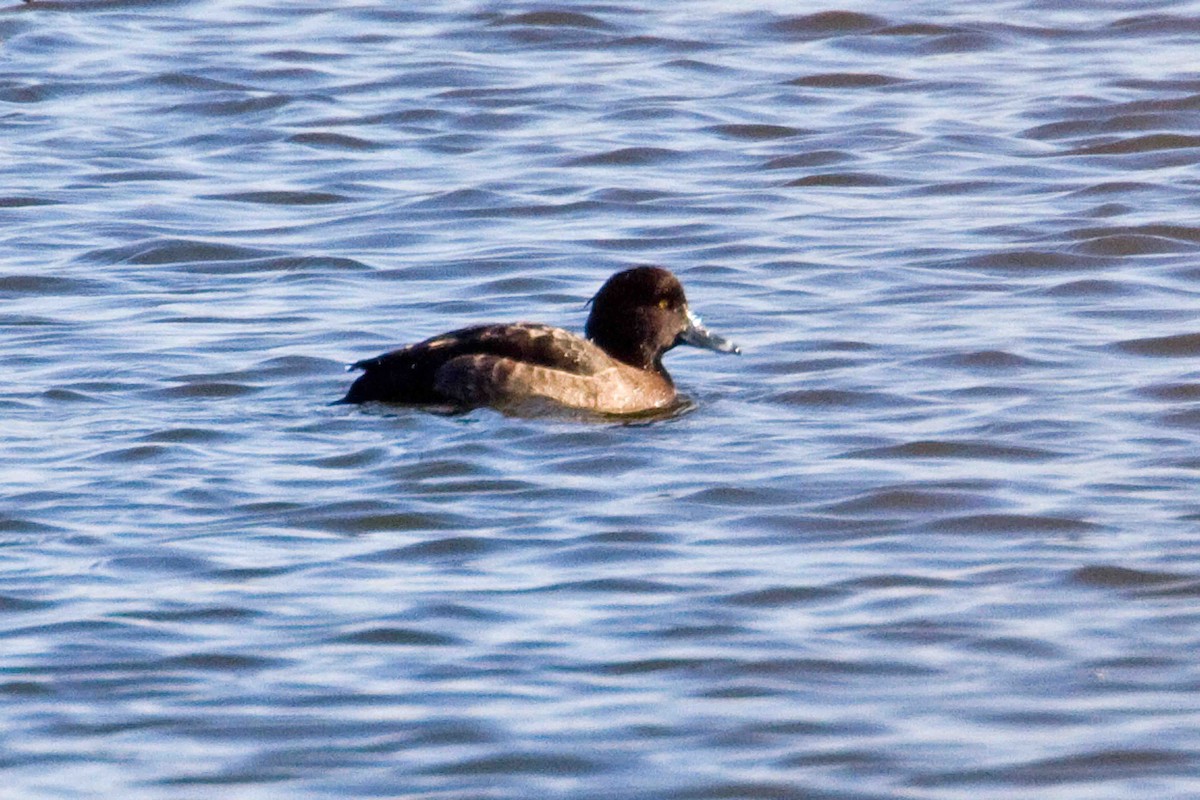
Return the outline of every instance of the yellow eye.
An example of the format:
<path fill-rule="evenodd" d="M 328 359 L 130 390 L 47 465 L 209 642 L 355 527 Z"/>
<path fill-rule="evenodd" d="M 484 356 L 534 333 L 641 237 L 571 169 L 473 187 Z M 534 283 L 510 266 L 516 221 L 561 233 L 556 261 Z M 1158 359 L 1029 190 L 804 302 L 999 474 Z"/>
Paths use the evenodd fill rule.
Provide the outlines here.
<path fill-rule="evenodd" d="M 658 308 L 666 310 L 669 306 L 669 300 L 664 298 L 658 302 Z"/>

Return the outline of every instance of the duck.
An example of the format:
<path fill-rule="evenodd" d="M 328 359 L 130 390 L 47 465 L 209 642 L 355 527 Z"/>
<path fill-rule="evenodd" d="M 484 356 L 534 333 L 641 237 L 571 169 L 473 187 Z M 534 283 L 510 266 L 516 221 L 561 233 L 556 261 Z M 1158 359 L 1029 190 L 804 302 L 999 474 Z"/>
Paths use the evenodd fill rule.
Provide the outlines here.
<path fill-rule="evenodd" d="M 607 415 L 640 414 L 670 407 L 678 400 L 674 383 L 662 363 L 664 354 L 681 343 L 722 353 L 741 354 L 739 346 L 708 331 L 690 309 L 680 280 L 667 269 L 656 266 L 637 266 L 612 274 L 592 299 L 583 337 L 554 326 L 525 322 L 478 325 L 455 330 L 350 365 L 349 369 L 363 371 L 339 403 L 360 404 L 369 402 L 446 407 L 459 411 L 485 406 L 504 410 L 547 406 Z"/>

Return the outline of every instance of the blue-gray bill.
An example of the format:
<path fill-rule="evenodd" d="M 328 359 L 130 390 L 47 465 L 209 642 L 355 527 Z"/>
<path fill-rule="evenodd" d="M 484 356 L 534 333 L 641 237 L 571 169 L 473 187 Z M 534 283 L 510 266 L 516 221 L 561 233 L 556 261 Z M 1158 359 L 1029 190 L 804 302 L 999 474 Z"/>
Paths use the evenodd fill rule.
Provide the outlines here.
<path fill-rule="evenodd" d="M 680 333 L 677 341 L 698 347 L 715 351 L 737 354 L 741 354 L 741 348 L 731 341 L 710 332 L 704 327 L 700 319 L 690 309 L 686 312 L 688 327 Z"/>

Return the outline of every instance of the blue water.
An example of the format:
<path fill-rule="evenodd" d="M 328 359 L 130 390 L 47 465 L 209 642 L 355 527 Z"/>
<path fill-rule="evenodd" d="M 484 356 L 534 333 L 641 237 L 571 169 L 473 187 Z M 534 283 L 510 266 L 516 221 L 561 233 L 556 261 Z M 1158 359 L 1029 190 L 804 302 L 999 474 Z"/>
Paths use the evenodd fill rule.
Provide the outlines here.
<path fill-rule="evenodd" d="M 34 0 L 0 8 L 0 607 L 0 796 L 18 798 L 562 798 L 571 800 L 1189 798 L 1200 796 L 1200 538 L 1200 268 L 1200 4 L 1157 2 L 860 3 L 855 5 L 445 2 L 417 8 L 356 4 Z M 673 419 L 617 424 L 328 405 L 350 385 L 344 364 L 463 324 L 524 319 L 582 329 L 588 299 L 611 272 L 641 262 L 675 270 L 707 325 L 743 345 L 740 359 L 681 347 L 666 362 L 691 407 Z"/>

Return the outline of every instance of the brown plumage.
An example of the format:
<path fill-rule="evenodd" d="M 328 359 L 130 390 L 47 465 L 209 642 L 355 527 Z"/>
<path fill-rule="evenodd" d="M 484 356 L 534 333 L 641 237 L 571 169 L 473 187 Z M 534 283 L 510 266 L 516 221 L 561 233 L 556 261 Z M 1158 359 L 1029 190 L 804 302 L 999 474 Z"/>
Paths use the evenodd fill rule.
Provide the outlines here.
<path fill-rule="evenodd" d="M 410 404 L 446 405 L 462 408 L 482 406 L 513 407 L 530 402 L 547 402 L 565 407 L 609 414 L 635 413 L 669 406 L 675 399 L 674 385 L 661 362 L 664 353 L 681 342 L 725 352 L 740 352 L 734 345 L 705 331 L 689 310 L 681 284 L 669 271 L 655 267 L 639 267 L 613 275 L 593 298 L 585 339 L 559 328 L 531 323 L 481 325 L 453 331 L 352 365 L 364 371 L 341 402 L 356 403 L 371 401 Z"/>

